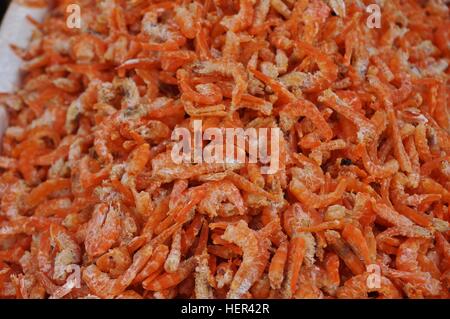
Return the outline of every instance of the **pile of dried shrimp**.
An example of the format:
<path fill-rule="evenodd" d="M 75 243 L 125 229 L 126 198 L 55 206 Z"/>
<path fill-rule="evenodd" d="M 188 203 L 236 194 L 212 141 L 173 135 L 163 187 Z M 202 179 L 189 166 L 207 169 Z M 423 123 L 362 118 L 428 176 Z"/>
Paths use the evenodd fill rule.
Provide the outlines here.
<path fill-rule="evenodd" d="M 450 30 L 449 3 L 444 0 L 376 0 L 381 10 L 381 27 L 368 27 L 370 0 L 185 0 L 171 1 L 129 0 L 80 0 L 82 29 L 68 28 L 66 7 L 75 1 L 56 0 L 43 23 L 29 19 L 36 26 L 28 48 L 11 47 L 23 60 L 23 83 L 15 94 L 0 94 L 0 102 L 9 112 L 9 125 L 3 137 L 0 165 L 0 298 L 449 298 L 450 279 L 450 190 L 449 87 Z M 204 128 L 280 128 L 280 169 L 274 174 L 262 175 L 259 164 L 176 164 L 171 160 L 172 132 L 177 126 L 192 129 L 192 121 L 202 119 Z"/>

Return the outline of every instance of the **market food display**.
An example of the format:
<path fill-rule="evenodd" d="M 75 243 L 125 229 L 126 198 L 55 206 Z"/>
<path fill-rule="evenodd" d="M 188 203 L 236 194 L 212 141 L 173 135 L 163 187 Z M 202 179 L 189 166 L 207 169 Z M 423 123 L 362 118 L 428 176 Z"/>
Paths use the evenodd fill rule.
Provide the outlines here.
<path fill-rule="evenodd" d="M 30 20 L 35 30 L 27 48 L 11 47 L 24 60 L 22 85 L 16 93 L 0 93 L 0 103 L 10 114 L 0 153 L 0 298 L 448 298 L 450 285 L 450 180 L 449 97 L 450 21 L 448 0 L 401 0 L 375 1 L 380 10 L 380 25 L 376 25 L 376 11 L 367 10 L 372 0 L 208 0 L 162 1 L 132 0 L 76 1 L 80 7 L 81 28 L 68 27 L 68 7 L 73 1 L 55 0 L 43 22 Z M 177 127 L 192 130 L 197 119 L 207 128 L 280 128 L 280 156 L 279 169 L 273 174 L 262 174 L 261 163 L 176 163 L 171 156 L 174 143 L 172 133 Z"/>

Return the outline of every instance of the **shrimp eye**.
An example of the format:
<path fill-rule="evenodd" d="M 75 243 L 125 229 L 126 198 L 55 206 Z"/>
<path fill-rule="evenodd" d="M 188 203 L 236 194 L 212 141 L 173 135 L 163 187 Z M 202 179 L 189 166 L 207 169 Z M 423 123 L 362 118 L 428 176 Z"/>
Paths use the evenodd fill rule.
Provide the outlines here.
<path fill-rule="evenodd" d="M 352 160 L 347 158 L 343 158 L 341 161 L 341 165 L 343 166 L 347 166 L 352 165 Z"/>

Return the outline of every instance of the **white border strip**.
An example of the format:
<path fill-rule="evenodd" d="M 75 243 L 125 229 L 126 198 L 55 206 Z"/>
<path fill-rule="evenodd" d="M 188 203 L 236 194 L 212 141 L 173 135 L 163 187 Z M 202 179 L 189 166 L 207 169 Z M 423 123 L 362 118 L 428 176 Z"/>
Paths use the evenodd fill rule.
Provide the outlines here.
<path fill-rule="evenodd" d="M 10 5 L 3 19 L 0 29 L 0 92 L 14 92 L 18 86 L 20 78 L 20 68 L 22 61 L 14 54 L 9 45 L 13 43 L 23 48 L 27 48 L 34 26 L 25 18 L 28 15 L 41 22 L 47 9 L 30 8 L 20 5 L 13 1 Z M 7 112 L 0 105 L 0 141 L 7 126 Z"/>

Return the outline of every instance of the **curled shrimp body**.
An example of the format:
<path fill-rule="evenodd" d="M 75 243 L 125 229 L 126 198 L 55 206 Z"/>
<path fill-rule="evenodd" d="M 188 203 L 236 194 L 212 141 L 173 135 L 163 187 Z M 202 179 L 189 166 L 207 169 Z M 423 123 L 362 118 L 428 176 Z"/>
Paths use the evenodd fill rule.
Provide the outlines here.
<path fill-rule="evenodd" d="M 91 218 L 87 226 L 85 244 L 86 252 L 92 257 L 100 255 L 104 253 L 116 242 L 120 235 L 121 231 L 121 217 L 119 209 L 117 206 L 109 205 L 104 203 L 102 204 L 98 204 L 95 208 Z"/>
<path fill-rule="evenodd" d="M 186 260 L 181 263 L 177 271 L 172 273 L 167 273 L 163 274 L 156 278 L 152 278 L 151 282 L 149 278 L 143 282 L 144 289 L 152 291 L 159 291 L 173 287 L 177 285 L 182 281 L 187 278 L 190 273 L 194 270 L 197 264 L 197 260 L 196 257 L 192 257 Z"/>
<path fill-rule="evenodd" d="M 421 240 L 417 238 L 408 238 L 400 245 L 397 251 L 396 262 L 396 269 L 403 271 L 415 272 L 420 271 L 418 260 L 419 251 L 421 247 Z"/>
<path fill-rule="evenodd" d="M 121 275 L 128 269 L 132 262 L 131 257 L 126 246 L 117 247 L 112 249 L 97 259 L 96 264 L 99 269 L 103 272 L 108 273 L 110 277 L 115 278 L 119 277 Z"/>
<path fill-rule="evenodd" d="M 224 17 L 221 22 L 222 26 L 223 25 L 233 32 L 237 32 L 245 29 L 250 26 L 253 20 L 255 0 L 240 0 L 240 8 L 239 12 L 235 15 L 230 17 Z"/>
<path fill-rule="evenodd" d="M 197 16 L 199 12 L 198 11 L 202 8 L 198 4 L 194 2 L 188 8 L 181 6 L 175 8 L 175 16 L 174 18 L 180 28 L 181 33 L 188 39 L 195 39 L 199 27 L 196 21 Z"/>
<path fill-rule="evenodd" d="M 103 298 L 110 298 L 123 292 L 133 281 L 142 270 L 150 259 L 155 247 L 168 239 L 172 234 L 180 228 L 176 225 L 174 226 L 159 235 L 143 246 L 134 254 L 132 262 L 129 268 L 117 278 L 113 279 L 106 273 L 102 272 L 95 264 L 90 265 L 83 270 L 82 278 L 91 291 L 92 291 L 97 295 Z"/>
<path fill-rule="evenodd" d="M 54 266 L 53 279 L 61 281 L 67 278 L 68 265 L 78 264 L 81 260 L 81 249 L 72 236 L 64 227 L 54 224 L 50 225 L 50 235 L 51 239 L 55 242 L 58 249 L 58 252 L 55 257 L 54 262 Z"/>
<path fill-rule="evenodd" d="M 222 239 L 239 246 L 243 252 L 243 260 L 239 268 L 234 276 L 230 286 L 230 290 L 227 294 L 227 298 L 234 299 L 240 298 L 248 292 L 251 287 L 261 275 L 265 268 L 269 259 L 268 244 L 267 239 L 262 237 L 256 232 L 250 229 L 244 221 L 239 221 L 238 223 L 229 225 L 227 227 L 224 234 L 222 235 Z"/>
<path fill-rule="evenodd" d="M 210 279 L 211 275 L 209 265 L 208 255 L 205 250 L 199 257 L 199 261 L 198 265 L 195 270 L 195 297 L 199 299 L 212 299 L 214 297 L 212 288 L 210 284 Z"/>
<path fill-rule="evenodd" d="M 291 103 L 285 106 L 281 112 L 280 110 L 280 115 L 281 127 L 286 131 L 290 130 L 293 125 L 296 121 L 295 119 L 301 116 L 305 116 L 313 122 L 318 132 L 323 139 L 327 141 L 331 139 L 333 135 L 332 131 L 330 127 L 320 112 L 314 104 L 304 99 L 300 98 L 295 102 Z"/>
<path fill-rule="evenodd" d="M 235 271 L 234 266 L 231 261 L 227 261 L 229 262 L 223 262 L 218 265 L 217 264 L 215 279 L 217 287 L 218 288 L 220 289 L 230 285 L 233 279 Z"/>
<path fill-rule="evenodd" d="M 186 38 L 182 34 L 176 27 L 168 24 L 158 23 L 157 18 L 157 13 L 153 12 L 149 12 L 143 19 L 142 33 L 141 35 L 143 39 L 148 40 L 145 42 L 141 42 L 142 47 L 147 50 L 158 51 L 173 51 L 178 49 L 183 46 L 186 42 Z"/>
<path fill-rule="evenodd" d="M 284 278 L 284 271 L 287 258 L 288 254 L 288 244 L 285 240 L 285 242 L 281 243 L 277 250 L 272 258 L 270 265 L 268 274 L 271 288 L 273 289 L 278 289 L 280 288 Z"/>
<path fill-rule="evenodd" d="M 376 136 L 376 128 L 374 124 L 368 119 L 364 116 L 352 110 L 351 106 L 342 99 L 338 97 L 335 93 L 328 89 L 329 90 L 325 90 L 320 96 L 318 100 L 324 103 L 349 120 L 355 124 L 358 129 L 357 137 L 359 141 L 363 143 L 367 143 L 375 140 Z"/>
<path fill-rule="evenodd" d="M 401 293 L 389 279 L 383 276 L 381 278 L 381 284 L 379 288 L 370 288 L 367 282 L 370 275 L 371 274 L 365 273 L 353 277 L 344 283 L 342 287 L 338 288 L 337 293 L 338 298 L 350 299 L 348 298 L 357 299 L 368 298 L 368 294 L 371 292 L 376 292 L 380 294 L 378 298 L 389 299 L 397 299 L 402 297 Z"/>
<path fill-rule="evenodd" d="M 320 70 L 312 75 L 307 77 L 303 85 L 304 86 L 303 90 L 306 92 L 318 92 L 322 91 L 326 89 L 336 80 L 338 71 L 338 67 L 334 63 L 327 55 L 321 52 L 316 48 L 305 42 L 301 41 L 297 41 L 297 47 L 304 51 L 309 55 L 314 56 L 316 62 Z"/>
<path fill-rule="evenodd" d="M 177 72 L 177 77 L 179 81 L 180 87 L 183 95 L 194 102 L 207 105 L 212 105 L 217 104 L 221 102 L 223 97 L 222 92 L 218 86 L 214 84 L 210 83 L 206 84 L 200 84 L 196 87 L 201 90 L 203 94 L 196 91 L 191 88 L 189 84 L 188 77 L 188 72 L 180 68 Z"/>
<path fill-rule="evenodd" d="M 341 199 L 344 192 L 347 186 L 347 179 L 342 179 L 339 183 L 334 192 L 322 195 L 318 195 L 308 190 L 302 182 L 298 180 L 293 179 L 289 186 L 290 190 L 296 198 L 307 206 L 312 208 L 316 208 L 325 207 L 333 204 Z"/>
<path fill-rule="evenodd" d="M 169 250 L 168 246 L 162 244 L 158 246 L 157 246 L 154 251 L 151 257 L 151 258 L 142 270 L 136 277 L 133 282 L 137 283 L 143 281 L 156 272 L 160 269 L 162 268 L 169 252 Z"/>
<path fill-rule="evenodd" d="M 224 61 L 203 61 L 195 64 L 193 69 L 196 73 L 203 74 L 219 73 L 219 74 L 234 78 L 235 86 L 232 93 L 232 105 L 236 106 L 241 102 L 242 96 L 247 90 L 247 78 L 246 73 L 242 65 L 234 62 Z"/>
<path fill-rule="evenodd" d="M 373 163 L 369 157 L 369 156 L 365 147 L 362 147 L 363 151 L 362 154 L 362 158 L 364 166 L 367 171 L 371 175 L 377 178 L 383 178 L 388 177 L 396 173 L 399 169 L 399 165 L 397 161 L 393 159 L 385 163 L 383 166 Z"/>
<path fill-rule="evenodd" d="M 208 192 L 203 200 L 199 203 L 198 208 L 199 212 L 207 215 L 211 218 L 215 217 L 219 215 L 227 216 L 231 216 L 237 214 L 242 216 L 245 212 L 244 202 L 238 188 L 230 181 L 224 180 L 225 181 L 213 182 L 208 185 Z M 233 207 L 229 207 L 225 204 L 221 204 L 227 200 Z"/>

